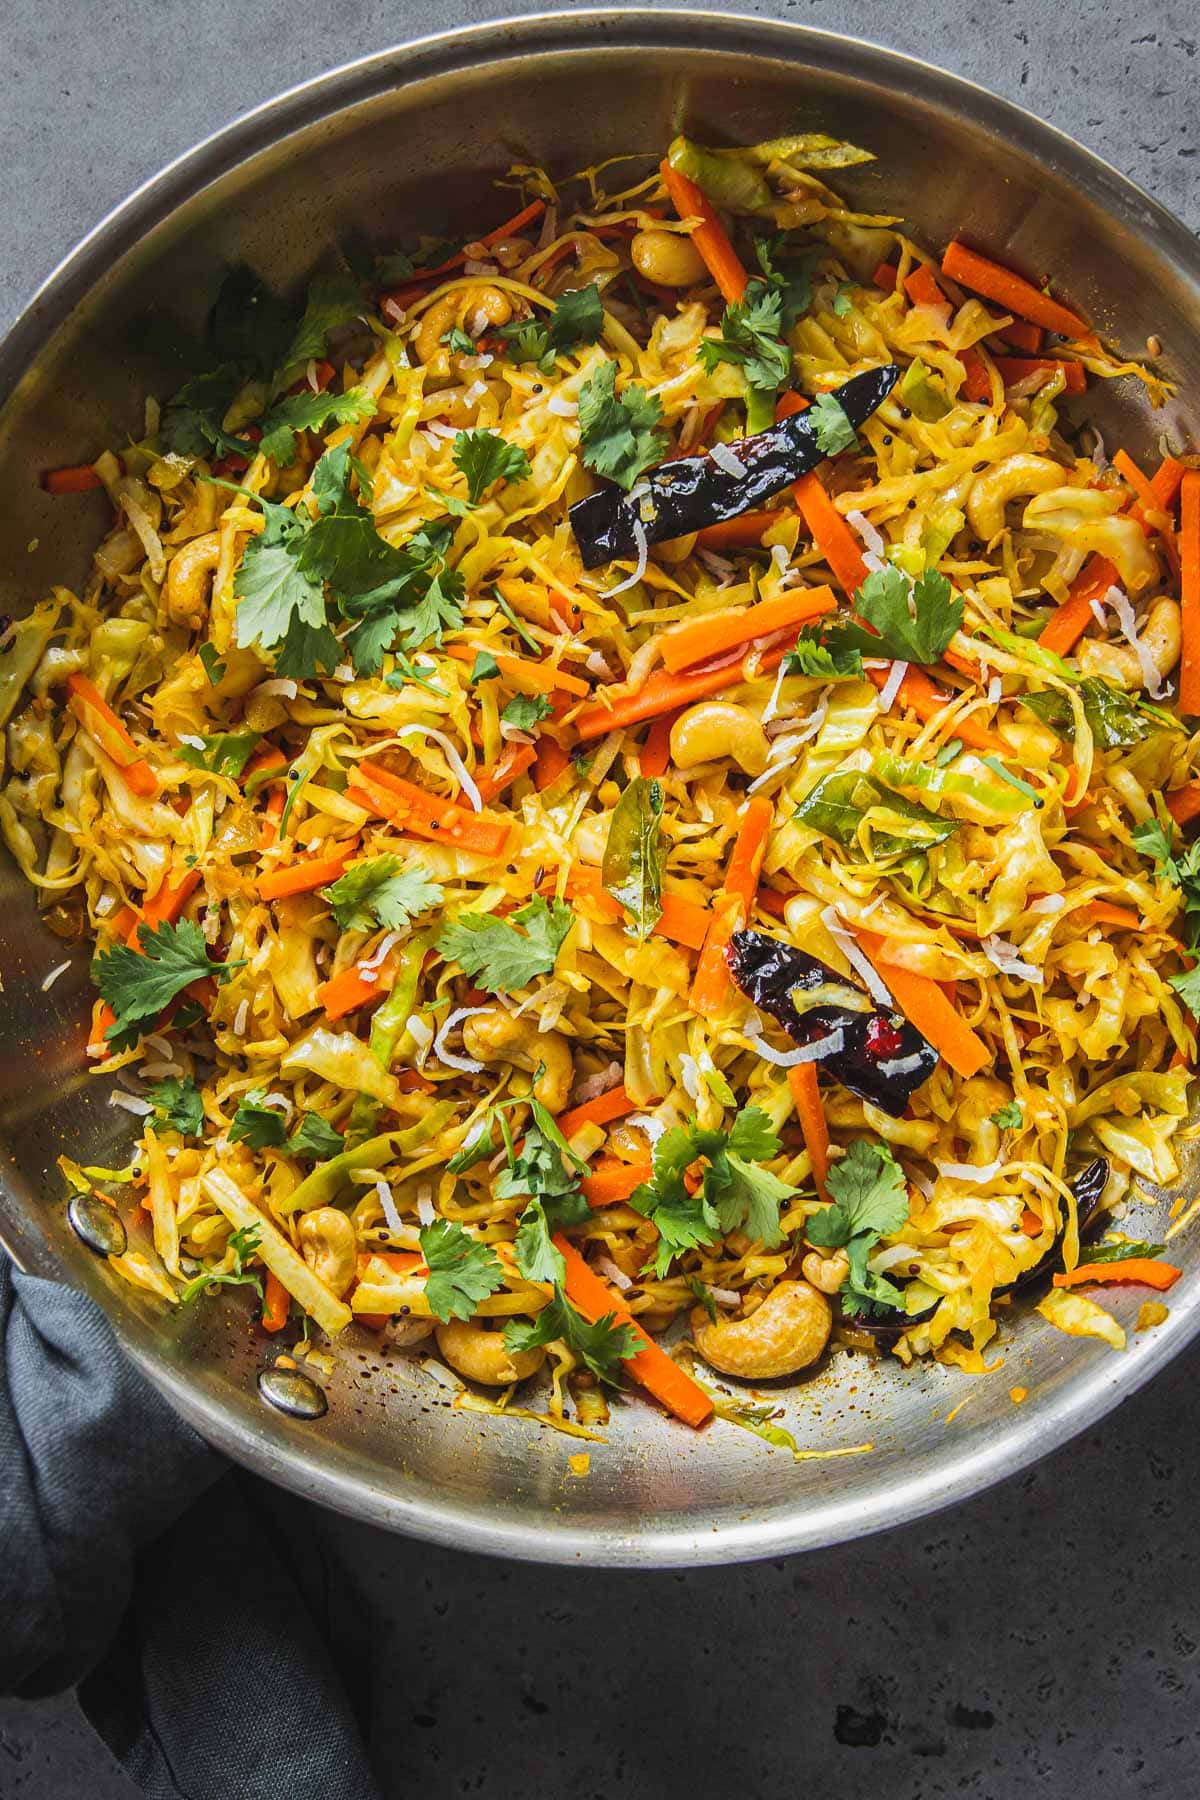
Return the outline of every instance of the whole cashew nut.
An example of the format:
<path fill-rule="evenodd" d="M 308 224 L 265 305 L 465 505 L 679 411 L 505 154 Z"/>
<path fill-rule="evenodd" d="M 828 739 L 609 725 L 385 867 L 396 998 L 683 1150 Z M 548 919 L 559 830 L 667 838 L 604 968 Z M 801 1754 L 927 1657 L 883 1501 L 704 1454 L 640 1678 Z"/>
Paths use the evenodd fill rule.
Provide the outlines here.
<path fill-rule="evenodd" d="M 456 290 L 437 301 L 424 313 L 412 339 L 413 350 L 420 362 L 426 364 L 446 349 L 441 341 L 453 326 L 466 323 L 473 336 L 482 335 L 489 327 L 506 324 L 512 315 L 512 305 L 506 295 L 497 288 L 485 286 Z"/>
<path fill-rule="evenodd" d="M 759 1380 L 790 1374 L 815 1362 L 825 1348 L 832 1327 L 832 1312 L 826 1297 L 807 1281 L 779 1281 L 755 1311 L 744 1318 L 711 1322 L 703 1309 L 697 1308 L 691 1318 L 694 1343 L 701 1357 L 719 1372 L 744 1380 Z"/>
<path fill-rule="evenodd" d="M 631 241 L 630 252 L 635 269 L 648 280 L 662 286 L 683 288 L 691 286 L 705 278 L 706 266 L 690 237 L 676 232 L 652 229 L 638 232 Z"/>
<path fill-rule="evenodd" d="M 211 531 L 189 541 L 174 553 L 167 572 L 165 590 L 168 615 L 173 623 L 194 627 L 202 621 L 207 608 L 211 581 L 220 557 L 220 540 L 218 531 Z"/>
<path fill-rule="evenodd" d="M 670 734 L 671 759 L 677 768 L 685 770 L 730 757 L 748 775 L 759 775 L 765 768 L 768 756 L 768 743 L 760 722 L 746 709 L 731 702 L 709 701 L 690 707 L 675 721 Z"/>
<path fill-rule="evenodd" d="M 463 1043 L 468 1055 L 484 1063 L 505 1063 L 536 1076 L 540 1065 L 542 1072 L 533 1085 L 533 1095 L 553 1114 L 565 1109 L 574 1079 L 573 1059 L 567 1040 L 558 1032 L 539 1032 L 535 1020 L 527 1017 L 515 1018 L 502 1008 L 486 1010 L 465 1020 L 462 1027 Z"/>
<path fill-rule="evenodd" d="M 356 1272 L 357 1262 L 357 1241 L 353 1224 L 345 1213 L 333 1207 L 321 1207 L 305 1214 L 300 1221 L 298 1232 L 301 1252 L 306 1263 L 333 1293 L 340 1298 L 350 1286 Z"/>
<path fill-rule="evenodd" d="M 493 1330 L 475 1322 L 452 1318 L 436 1326 L 436 1339 L 440 1353 L 449 1366 L 465 1378 L 488 1386 L 503 1387 L 527 1378 L 536 1372 L 544 1360 L 545 1352 L 541 1347 L 523 1351 L 511 1351 L 505 1345 L 503 1331 Z"/>
<path fill-rule="evenodd" d="M 1149 660 L 1160 680 L 1169 675 L 1179 661 L 1182 648 L 1182 627 L 1180 606 L 1173 598 L 1162 596 L 1152 603 L 1139 634 Z M 1135 690 L 1146 686 L 1146 676 L 1141 659 L 1132 646 L 1085 638 L 1078 646 L 1077 659 L 1084 674 L 1101 677 L 1126 690 Z"/>
<path fill-rule="evenodd" d="M 1050 459 L 1028 453 L 1017 453 L 1001 460 L 978 476 L 971 488 L 966 505 L 968 519 L 975 536 L 988 543 L 1004 529 L 1006 506 L 1019 496 L 1029 496 L 1045 492 L 1062 485 L 1065 473 L 1063 467 Z"/>

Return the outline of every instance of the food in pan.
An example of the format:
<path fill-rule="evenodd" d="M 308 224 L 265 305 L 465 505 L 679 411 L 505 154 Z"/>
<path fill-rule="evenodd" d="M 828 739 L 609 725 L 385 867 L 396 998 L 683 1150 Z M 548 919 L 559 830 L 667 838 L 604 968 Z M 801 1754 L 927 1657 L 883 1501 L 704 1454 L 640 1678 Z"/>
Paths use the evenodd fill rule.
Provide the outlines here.
<path fill-rule="evenodd" d="M 1058 298 L 959 242 L 937 261 L 892 219 L 850 211 L 826 179 L 866 153 L 811 134 L 728 151 L 677 139 L 651 173 L 626 159 L 561 183 L 522 168 L 516 215 L 465 246 L 429 243 L 318 275 L 294 311 L 244 269 L 223 284 L 192 379 L 146 412 L 143 436 L 43 479 L 54 495 L 103 488 L 113 515 L 81 593 L 59 587 L 4 634 L 0 676 L 7 745 L 0 825 L 64 949 L 47 985 L 91 946 L 96 1002 L 86 1055 L 139 1132 L 131 1160 L 100 1168 L 63 1157 L 74 1226 L 125 1277 L 175 1308 L 242 1286 L 279 1345 L 360 1324 L 435 1357 L 503 1409 L 528 1376 L 549 1372 L 548 1418 L 586 1430 L 628 1380 L 694 1427 L 721 1405 L 722 1383 L 794 1377 L 837 1346 L 986 1369 L 1019 1290 L 1062 1330 L 1125 1342 L 1096 1292 L 1108 1282 L 1166 1291 L 1178 1275 L 1163 1246 L 1188 1216 L 1162 1196 L 1177 1183 L 1200 999 L 1195 715 L 1200 714 L 1200 460 L 1171 445 L 1151 473 L 1088 426 L 1088 393 L 1118 375 L 1163 399 L 1160 377 L 1118 357 Z M 1139 1242 L 1121 1224 L 1127 1200 L 1162 1202 L 1161 1242 Z"/>

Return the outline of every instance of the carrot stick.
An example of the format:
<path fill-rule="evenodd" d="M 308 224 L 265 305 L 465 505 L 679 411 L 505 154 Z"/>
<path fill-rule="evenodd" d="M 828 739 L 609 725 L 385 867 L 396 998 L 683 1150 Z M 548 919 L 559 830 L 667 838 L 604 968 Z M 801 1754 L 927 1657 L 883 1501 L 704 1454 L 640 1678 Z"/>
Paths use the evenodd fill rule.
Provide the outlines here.
<path fill-rule="evenodd" d="M 581 1182 L 581 1189 L 590 1206 L 595 1209 L 623 1202 L 643 1183 L 651 1179 L 653 1169 L 651 1160 L 627 1163 L 611 1158 L 599 1162 Z"/>
<path fill-rule="evenodd" d="M 260 877 L 257 885 L 259 897 L 265 901 L 306 893 L 333 882 L 344 872 L 349 852 L 345 850 L 341 855 L 309 858 L 286 867 L 270 871 Z"/>
<path fill-rule="evenodd" d="M 438 797 L 375 764 L 359 763 L 346 794 L 348 799 L 391 820 L 404 831 L 436 841 L 446 841 L 487 856 L 500 857 L 511 833 L 509 824 Z"/>
<path fill-rule="evenodd" d="M 51 495 L 60 496 L 78 493 L 98 488 L 103 485 L 101 478 L 90 463 L 47 470 L 42 473 L 41 484 L 44 490 Z"/>
<path fill-rule="evenodd" d="M 685 672 L 676 676 L 665 670 L 656 670 L 636 693 L 620 696 L 607 703 L 597 703 L 580 711 L 574 722 L 581 740 L 586 742 L 605 736 L 611 731 L 628 727 L 668 713 L 674 713 L 698 700 L 740 683 L 743 679 L 741 662 L 735 662 L 716 670 Z M 759 665 L 759 674 L 764 675 L 776 668 L 788 651 L 782 647 L 764 654 Z"/>
<path fill-rule="evenodd" d="M 1168 811 L 1178 826 L 1182 827 L 1200 815 L 1200 781 L 1194 780 L 1184 786 L 1165 796 L 1165 803 Z"/>
<path fill-rule="evenodd" d="M 691 234 L 691 241 L 707 267 L 727 304 L 734 304 L 742 301 L 748 282 L 747 274 L 713 206 L 699 186 L 664 160 L 660 166 L 662 180 L 675 211 L 681 219 L 696 218 L 700 221 Z"/>
<path fill-rule="evenodd" d="M 711 917 L 709 910 L 668 889 L 661 894 L 661 915 L 652 930 L 651 936 L 660 936 L 688 948 L 701 949 Z M 606 920 L 615 921 L 621 917 L 621 906 L 604 886 L 600 870 L 585 864 L 573 864 L 568 874 L 565 891 L 568 899 L 586 899 Z M 554 876 L 544 886 L 547 891 L 554 891 Z"/>
<path fill-rule="evenodd" d="M 701 1387 L 649 1338 L 626 1309 L 562 1234 L 556 1234 L 553 1241 L 566 1263 L 565 1290 L 570 1301 L 593 1323 L 611 1314 L 616 1323 L 630 1326 L 643 1346 L 626 1363 L 629 1373 L 671 1413 L 694 1428 L 702 1426 L 713 1413 L 713 1402 Z"/>
<path fill-rule="evenodd" d="M 670 762 L 670 734 L 677 715 L 669 714 L 653 721 L 641 749 L 639 760 L 639 773 L 647 779 L 656 779 L 664 773 Z"/>
<path fill-rule="evenodd" d="M 349 966 L 320 986 L 317 991 L 318 1000 L 327 1017 L 338 1019 L 388 992 L 394 981 L 399 961 L 389 957 L 380 965 L 370 966 L 360 963 Z"/>
<path fill-rule="evenodd" d="M 278 841 L 280 824 L 286 802 L 283 788 L 275 788 L 268 796 L 263 823 L 259 833 L 258 846 L 260 850 L 267 848 Z"/>
<path fill-rule="evenodd" d="M 921 719 L 928 721 L 937 715 L 955 697 L 938 691 L 931 679 L 918 669 L 910 667 L 903 679 L 897 695 L 900 703 L 915 712 Z M 1009 755 L 1008 747 L 1002 740 L 972 719 L 968 718 L 956 722 L 953 727 L 954 735 L 971 747 L 993 754 Z M 882 691 L 891 671 L 887 668 L 868 668 L 865 673 Z"/>
<path fill-rule="evenodd" d="M 1066 391 L 1072 393 L 1084 393 L 1087 387 L 1087 374 L 1082 364 L 1074 361 L 1042 357 L 1021 358 L 1017 357 L 998 356 L 993 359 L 1006 387 L 1011 387 L 1040 370 L 1064 373 Z"/>
<path fill-rule="evenodd" d="M 696 547 L 718 552 L 730 549 L 750 547 L 759 545 L 766 531 L 790 515 L 785 508 L 748 511 L 735 518 L 702 528 L 696 535 Z"/>
<path fill-rule="evenodd" d="M 488 653 L 492 655 L 501 673 L 508 675 L 532 692 L 548 693 L 557 688 L 582 698 L 588 697 L 591 692 L 590 684 L 549 661 L 540 662 L 489 649 Z M 447 653 L 461 661 L 474 662 L 480 646 L 464 645 L 447 646 Z"/>
<path fill-rule="evenodd" d="M 1200 471 L 1190 469 L 1182 476 L 1179 545 L 1181 564 L 1181 595 L 1183 650 L 1180 672 L 1178 704 L 1181 712 L 1193 716 L 1200 713 Z"/>
<path fill-rule="evenodd" d="M 1151 480 L 1147 478 L 1125 450 L 1121 448 L 1116 451 L 1112 458 L 1112 464 L 1136 493 L 1143 506 L 1152 511 L 1160 511 L 1164 510 L 1156 495 Z"/>
<path fill-rule="evenodd" d="M 604 1093 L 557 1116 L 556 1123 L 563 1136 L 569 1140 L 581 1127 L 590 1124 L 601 1126 L 614 1122 L 637 1110 L 637 1103 L 630 1098 L 623 1084 L 619 1084 Z"/>
<path fill-rule="evenodd" d="M 144 797 L 151 797 L 159 791 L 157 779 L 149 764 L 140 755 L 130 734 L 116 713 L 89 679 L 75 671 L 66 678 L 73 711 L 83 727 L 102 749 L 121 769 L 125 779 L 134 792 Z"/>
<path fill-rule="evenodd" d="M 116 1015 L 113 1009 L 105 1002 L 99 1000 L 94 1003 L 92 1021 L 86 1046 L 86 1056 L 93 1060 L 106 1058 L 112 1053 L 112 1047 L 107 1040 L 106 1033 L 116 1022 Z"/>
<path fill-rule="evenodd" d="M 1168 455 L 1163 460 L 1149 484 L 1156 504 L 1162 511 L 1171 508 L 1179 491 L 1186 469 L 1185 465 L 1173 457 Z"/>
<path fill-rule="evenodd" d="M 711 912 L 688 1002 L 691 1011 L 702 1017 L 720 1009 L 728 994 L 729 974 L 726 955 L 733 932 L 750 917 L 774 814 L 773 802 L 763 797 L 754 797 L 748 803 L 733 844 L 723 888 Z"/>
<path fill-rule="evenodd" d="M 793 494 L 814 542 L 846 594 L 852 598 L 869 573 L 858 543 L 815 472 L 810 472 L 793 484 Z M 776 419 L 780 420 L 807 409 L 808 401 L 796 392 L 786 392 L 776 404 Z"/>
<path fill-rule="evenodd" d="M 510 786 L 535 763 L 537 751 L 533 744 L 514 743 L 507 746 L 501 756 L 491 768 L 481 771 L 475 782 L 482 800 L 490 801 Z"/>
<path fill-rule="evenodd" d="M 871 277 L 871 284 L 889 293 L 895 289 L 898 275 L 898 267 L 888 262 L 884 261 L 877 265 Z"/>
<path fill-rule="evenodd" d="M 1100 555 L 1091 555 L 1070 588 L 1067 600 L 1058 607 L 1037 639 L 1039 645 L 1061 656 L 1068 655 L 1093 619 L 1091 601 L 1103 598 L 1109 588 L 1120 581 L 1119 573 L 1113 564 Z"/>
<path fill-rule="evenodd" d="M 960 242 L 954 241 L 947 248 L 942 260 L 942 270 L 949 278 L 997 303 L 1006 310 L 1067 339 L 1080 339 L 1090 335 L 1089 328 L 1083 319 L 1010 270 L 971 250 Z"/>
<path fill-rule="evenodd" d="M 791 896 L 783 893 L 776 889 L 765 886 L 760 886 L 755 897 L 756 905 L 770 916 L 782 920 L 786 918 L 786 906 Z"/>
<path fill-rule="evenodd" d="M 165 880 L 143 907 L 142 917 L 147 924 L 153 927 L 165 922 L 177 923 L 187 901 L 201 882 L 200 870 L 189 870 L 175 884 Z M 133 929 L 136 937 L 136 924 Z"/>
<path fill-rule="evenodd" d="M 724 881 L 725 893 L 737 896 L 741 902 L 744 916 L 748 914 L 752 906 L 774 816 L 774 802 L 757 795 L 749 800 L 735 839 Z"/>
<path fill-rule="evenodd" d="M 287 1325 L 291 1298 L 288 1290 L 272 1270 L 267 1270 L 261 1319 L 262 1330 L 272 1334 L 281 1330 Z"/>
<path fill-rule="evenodd" d="M 534 786 L 540 793 L 553 784 L 569 765 L 570 755 L 557 740 L 547 735 L 541 735 L 536 742 Z"/>
<path fill-rule="evenodd" d="M 935 278 L 929 266 L 925 264 L 918 264 L 904 281 L 905 293 L 914 304 L 932 307 L 942 307 L 948 305 L 947 297 Z"/>
<path fill-rule="evenodd" d="M 282 750 L 272 745 L 255 752 L 248 761 L 243 769 L 240 779 L 243 786 L 251 784 L 256 776 L 259 778 L 256 786 L 265 785 L 267 781 L 282 778 L 289 762 Z"/>
<path fill-rule="evenodd" d="M 1107 924 L 1120 929 L 1141 930 L 1141 918 L 1136 911 L 1102 900 L 1093 900 L 1085 909 L 1089 922 L 1099 924 Z"/>
<path fill-rule="evenodd" d="M 829 1163 L 829 1141 L 827 1125 L 820 1096 L 816 1063 L 802 1063 L 787 1071 L 788 1083 L 810 1159 L 814 1182 L 820 1199 L 827 1201 L 826 1179 Z"/>
<path fill-rule="evenodd" d="M 741 902 L 736 896 L 722 895 L 714 903 L 704 945 L 701 951 L 688 1000 L 689 1009 L 699 1016 L 710 1016 L 723 1006 L 728 992 L 729 980 L 726 952 L 741 915 Z"/>
<path fill-rule="evenodd" d="M 1069 1271 L 1055 1273 L 1052 1285 L 1063 1288 L 1095 1283 L 1135 1283 L 1164 1291 L 1170 1289 L 1182 1274 L 1181 1268 L 1155 1259 L 1133 1257 L 1112 1262 L 1082 1264 Z"/>
<path fill-rule="evenodd" d="M 966 378 L 962 390 L 963 397 L 973 403 L 990 403 L 992 390 L 991 379 L 984 359 L 977 347 L 972 346 L 959 353 L 958 359 L 962 364 L 966 373 Z"/>
<path fill-rule="evenodd" d="M 1012 320 L 1009 324 L 999 327 L 995 335 L 996 340 L 1028 353 L 1036 355 L 1043 349 L 1044 333 L 1043 328 L 1021 320 Z"/>
<path fill-rule="evenodd" d="M 887 957 L 887 939 L 859 930 L 856 935 L 863 950 L 892 994 L 899 1009 L 957 1073 L 967 1080 L 992 1061 L 992 1054 L 983 1041 L 963 1020 L 935 981 L 901 967 Z"/>
<path fill-rule="evenodd" d="M 779 630 L 790 629 L 836 609 L 837 602 L 831 590 L 826 586 L 784 592 L 769 600 L 761 601 L 742 610 L 711 614 L 665 632 L 662 638 L 663 664 L 674 674 Z"/>

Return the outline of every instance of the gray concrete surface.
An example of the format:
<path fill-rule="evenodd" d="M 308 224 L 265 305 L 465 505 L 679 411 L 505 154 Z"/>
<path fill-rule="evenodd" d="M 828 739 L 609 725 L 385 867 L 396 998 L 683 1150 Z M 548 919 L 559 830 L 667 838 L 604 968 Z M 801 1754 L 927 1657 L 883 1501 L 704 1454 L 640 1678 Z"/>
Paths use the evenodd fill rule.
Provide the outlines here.
<path fill-rule="evenodd" d="M 373 1617 L 372 1731 L 381 1769 L 395 1795 L 572 1796 L 576 1800 L 687 1800 L 726 1793 L 873 1800 L 1037 1800 L 1086 1791 L 1091 1800 L 1189 1800 L 1200 1791 L 1200 1569 L 1194 1528 L 1200 1445 L 1191 1424 L 1200 1353 L 1194 1353 L 1093 1434 L 980 1501 L 859 1546 L 760 1567 L 664 1576 L 600 1575 L 495 1564 L 382 1537 L 279 1497 L 271 1500 L 286 1531 L 323 1540 L 331 1560 L 336 1642 L 361 1651 L 363 1616 Z M 291 82 L 419 31 L 525 9 L 489 1 L 430 0 L 181 4 L 181 0 L 86 0 L 53 9 L 40 0 L 5 0 L 0 27 L 7 84 L 0 133 L 6 204 L 0 212 L 0 327 L 77 236 L 136 183 L 208 131 Z M 1200 23 L 1193 0 L 915 0 L 905 9 L 880 0 L 742 0 L 742 8 L 837 27 L 930 58 L 1017 100 L 1080 137 L 1197 227 L 1200 222 L 1200 128 L 1195 111 Z M 0 1800 L 123 1800 L 132 1793 L 66 1701 L 0 1706 Z"/>

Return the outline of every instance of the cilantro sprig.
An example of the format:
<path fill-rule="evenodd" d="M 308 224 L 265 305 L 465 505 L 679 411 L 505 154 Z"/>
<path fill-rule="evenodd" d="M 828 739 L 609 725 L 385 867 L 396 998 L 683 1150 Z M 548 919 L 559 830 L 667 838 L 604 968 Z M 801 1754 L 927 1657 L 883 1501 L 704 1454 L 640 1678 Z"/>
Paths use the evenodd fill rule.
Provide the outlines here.
<path fill-rule="evenodd" d="M 814 400 L 808 412 L 818 446 L 826 456 L 833 456 L 856 445 L 857 437 L 855 428 L 838 399 L 831 393 L 823 393 Z"/>
<path fill-rule="evenodd" d="M 565 293 L 547 318 L 513 321 L 499 328 L 497 335 L 506 341 L 508 358 L 517 363 L 536 363 L 543 374 L 553 375 L 558 354 L 597 342 L 603 328 L 603 308 L 599 287 L 593 282 L 585 286 Z"/>
<path fill-rule="evenodd" d="M 117 1050 L 134 1045 L 144 1029 L 192 982 L 212 976 L 222 984 L 241 963 L 223 963 L 210 958 L 206 941 L 198 925 L 186 919 L 174 924 L 165 922 L 153 927 L 143 922 L 138 925 L 139 951 L 121 943 L 93 958 L 92 977 L 101 996 L 115 1014 L 115 1022 L 106 1030 L 106 1040 Z"/>
<path fill-rule="evenodd" d="M 201 1091 L 192 1077 L 168 1077 L 148 1088 L 147 1095 L 155 1110 L 155 1122 L 158 1126 L 177 1131 L 186 1136 L 200 1136 L 203 1130 L 204 1116 Z"/>
<path fill-rule="evenodd" d="M 560 949 L 574 921 L 571 909 L 558 899 L 548 903 L 540 895 L 506 919 L 465 911 L 443 928 L 436 947 L 448 961 L 454 961 L 481 986 L 492 992 L 510 992 L 528 984 L 535 977 L 552 971 Z"/>
<path fill-rule="evenodd" d="M 890 658 L 921 665 L 936 664 L 961 625 L 964 608 L 962 597 L 954 594 L 946 577 L 936 570 L 928 569 L 914 582 L 897 566 L 890 564 L 868 575 L 854 598 L 857 615 L 874 628 L 874 634 L 852 620 L 839 620 L 808 641 L 826 648 L 835 664 L 840 658 L 847 667 L 849 655 Z"/>
<path fill-rule="evenodd" d="M 1175 854 L 1174 827 L 1157 820 L 1150 820 L 1135 828 L 1131 836 L 1133 848 L 1153 860 L 1158 878 L 1178 888 L 1183 898 L 1186 946 L 1190 956 L 1200 955 L 1200 837 L 1179 854 Z M 1200 1015 L 1200 963 L 1194 968 L 1169 977 L 1169 984 L 1194 1016 Z"/>
<path fill-rule="evenodd" d="M 753 1106 L 739 1112 L 729 1131 L 701 1127 L 694 1121 L 665 1132 L 654 1148 L 652 1178 L 634 1191 L 629 1204 L 654 1222 L 661 1236 L 652 1265 L 657 1278 L 665 1277 L 676 1254 L 713 1242 L 719 1234 L 739 1230 L 768 1249 L 783 1241 L 778 1208 L 797 1191 L 759 1164 L 779 1154 L 780 1142 L 765 1111 Z M 688 1186 L 687 1172 L 702 1161 L 704 1174 L 694 1194 Z"/>
<path fill-rule="evenodd" d="M 179 1295 L 180 1305 L 187 1305 L 200 1293 L 215 1287 L 249 1285 L 261 1300 L 264 1296 L 261 1278 L 246 1267 L 248 1260 L 260 1247 L 260 1235 L 256 1225 L 234 1229 L 227 1241 L 227 1248 L 232 1257 L 232 1267 L 224 1272 L 204 1271 L 187 1282 Z"/>
<path fill-rule="evenodd" d="M 561 1339 L 575 1359 L 599 1380 L 614 1387 L 620 1382 L 622 1362 L 638 1352 L 642 1344 L 631 1326 L 617 1322 L 614 1313 L 607 1314 L 593 1324 L 586 1320 L 560 1289 L 556 1289 L 552 1301 L 530 1322 L 513 1318 L 505 1327 L 504 1340 L 506 1347 L 516 1352 L 537 1348 Z"/>
<path fill-rule="evenodd" d="M 497 483 L 519 482 L 528 478 L 531 472 L 528 455 L 522 447 L 508 442 L 497 432 L 483 428 L 458 432 L 452 450 L 452 461 L 466 478 L 470 503 L 477 506 L 487 491 Z"/>
<path fill-rule="evenodd" d="M 500 1289 L 504 1280 L 503 1268 L 494 1251 L 451 1221 L 439 1219 L 419 1232 L 421 1255 L 429 1272 L 425 1285 L 425 1295 L 433 1314 L 444 1323 L 453 1317 L 464 1321 L 473 1317 L 481 1301 Z"/>
<path fill-rule="evenodd" d="M 886 1145 L 855 1139 L 843 1158 L 831 1165 L 825 1184 L 833 1202 L 810 1216 L 804 1230 L 809 1242 L 818 1248 L 846 1249 L 849 1260 L 849 1274 L 839 1296 L 847 1314 L 869 1313 L 880 1307 L 898 1308 L 903 1306 L 903 1292 L 895 1283 L 870 1271 L 866 1261 L 881 1237 L 900 1231 L 910 1215 L 905 1176 Z"/>
<path fill-rule="evenodd" d="M 266 1089 L 256 1088 L 248 1091 L 239 1104 L 230 1127 L 229 1136 L 232 1142 L 244 1142 L 252 1149 L 279 1148 L 298 1158 L 326 1160 L 341 1153 L 345 1146 L 344 1137 L 317 1114 L 308 1111 L 301 1115 L 295 1130 L 289 1133 L 281 1110 L 267 1103 Z"/>
<path fill-rule="evenodd" d="M 781 290 L 757 279 L 749 281 L 743 299 L 725 307 L 718 336 L 702 338 L 699 348 L 700 362 L 709 373 L 723 362 L 741 368 L 750 393 L 761 404 L 771 401 L 791 376 L 792 352 L 781 339 L 783 295 Z"/>
<path fill-rule="evenodd" d="M 661 460 L 669 443 L 665 434 L 655 429 L 663 416 L 660 402 L 635 383 L 626 383 L 618 397 L 615 390 L 617 364 L 605 359 L 582 386 L 579 394 L 578 413 L 583 462 L 597 474 L 609 478 L 628 491 L 648 468 Z"/>
<path fill-rule="evenodd" d="M 351 865 L 333 884 L 321 890 L 321 897 L 328 901 L 339 930 L 368 930 L 377 924 L 393 931 L 402 928 L 421 913 L 441 904 L 444 897 L 444 888 L 429 879 L 421 868 L 414 864 L 406 867 L 397 855 L 386 854 Z"/>

